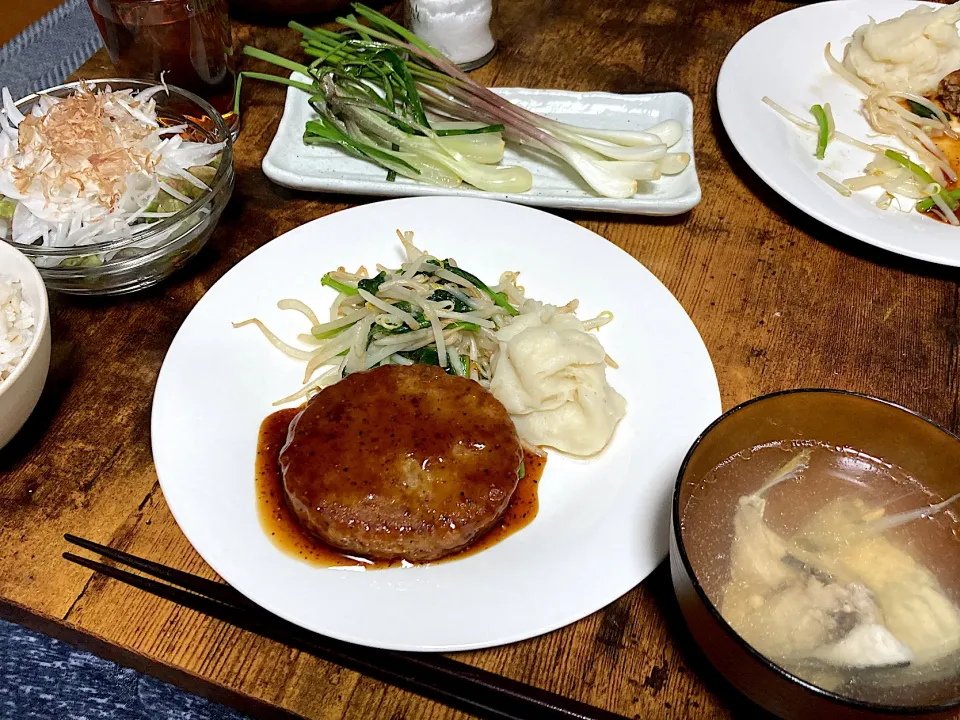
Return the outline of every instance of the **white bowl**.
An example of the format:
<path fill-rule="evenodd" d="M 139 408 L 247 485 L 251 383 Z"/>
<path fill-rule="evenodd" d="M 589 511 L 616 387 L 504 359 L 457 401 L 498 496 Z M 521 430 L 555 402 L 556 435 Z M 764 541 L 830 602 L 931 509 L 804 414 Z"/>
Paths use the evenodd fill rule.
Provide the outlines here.
<path fill-rule="evenodd" d="M 27 257 L 7 243 L 0 240 L 0 275 L 10 276 L 21 281 L 23 297 L 33 308 L 35 320 L 35 333 L 32 344 L 18 366 L 9 377 L 0 382 L 0 448 L 4 447 L 22 427 L 36 406 L 45 383 L 50 364 L 51 338 L 48 299 L 44 283 L 37 270 Z"/>

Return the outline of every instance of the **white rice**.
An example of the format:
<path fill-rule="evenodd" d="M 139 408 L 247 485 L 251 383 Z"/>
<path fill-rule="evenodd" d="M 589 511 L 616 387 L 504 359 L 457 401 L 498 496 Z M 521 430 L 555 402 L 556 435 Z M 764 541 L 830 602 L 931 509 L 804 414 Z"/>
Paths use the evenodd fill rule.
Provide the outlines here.
<path fill-rule="evenodd" d="M 0 383 L 7 379 L 22 360 L 30 347 L 35 333 L 35 324 L 33 310 L 29 303 L 22 297 L 20 281 L 0 274 Z"/>

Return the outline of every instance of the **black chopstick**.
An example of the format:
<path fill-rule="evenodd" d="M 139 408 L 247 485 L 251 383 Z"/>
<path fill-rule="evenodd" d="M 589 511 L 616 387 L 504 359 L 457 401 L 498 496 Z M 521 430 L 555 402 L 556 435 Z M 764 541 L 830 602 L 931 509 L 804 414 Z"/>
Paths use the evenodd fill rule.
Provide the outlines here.
<path fill-rule="evenodd" d="M 209 580 L 143 559 L 133 555 L 67 533 L 63 538 L 68 542 L 120 563 L 154 576 L 182 588 L 188 589 L 224 603 L 259 608 L 254 603 L 228 585 Z"/>
<path fill-rule="evenodd" d="M 168 584 L 68 552 L 62 553 L 65 559 L 175 603 L 304 651 L 321 658 L 475 715 L 496 720 L 524 720 L 531 718 L 550 720 L 626 720 L 622 716 L 432 653 L 407 653 L 369 648 L 333 639 L 303 629 L 278 617 L 255 605 L 231 587 L 140 558 L 72 535 L 65 535 L 66 541 L 173 584 Z"/>

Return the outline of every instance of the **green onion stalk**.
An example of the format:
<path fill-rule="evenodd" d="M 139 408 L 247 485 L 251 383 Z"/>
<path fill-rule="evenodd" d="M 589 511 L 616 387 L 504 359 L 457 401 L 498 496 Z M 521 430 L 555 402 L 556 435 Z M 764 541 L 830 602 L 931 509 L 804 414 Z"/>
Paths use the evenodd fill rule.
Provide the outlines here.
<path fill-rule="evenodd" d="M 924 188 L 936 187 L 934 194 L 952 211 L 957 210 L 960 205 L 960 199 L 953 193 L 944 190 L 929 173 L 926 169 L 910 160 L 907 156 L 894 150 L 889 149 L 884 152 L 884 156 L 907 168 L 921 182 Z M 937 203 L 931 197 L 918 202 L 916 209 L 922 212 L 930 210 Z M 925 210 L 920 207 L 925 205 Z"/>
<path fill-rule="evenodd" d="M 829 141 L 830 133 L 829 123 L 824 109 L 820 104 L 816 104 L 811 107 L 811 113 L 814 117 L 818 126 L 818 141 L 816 151 L 816 157 L 821 160 L 825 159 L 825 152 Z"/>
<path fill-rule="evenodd" d="M 677 121 L 667 121 L 647 131 L 615 130 L 583 128 L 551 120 L 513 104 L 475 81 L 425 41 L 380 13 L 359 3 L 352 6 L 356 14 L 336 19 L 345 28 L 341 33 L 291 22 L 289 26 L 302 34 L 301 48 L 310 60 L 308 66 L 252 47 L 244 47 L 245 54 L 299 74 L 303 79 L 244 72 L 241 76 L 281 83 L 305 92 L 318 117 L 307 123 L 303 140 L 309 144 L 333 144 L 386 168 L 389 180 L 398 175 L 450 188 L 466 182 L 480 189 L 503 192 L 524 192 L 532 186 L 532 175 L 522 167 L 501 166 L 504 138 L 550 153 L 570 165 L 599 195 L 624 198 L 635 194 L 639 181 L 682 172 L 689 162 L 688 154 L 667 152 L 681 137 L 682 128 Z M 235 105 L 239 105 L 239 83 Z"/>
<path fill-rule="evenodd" d="M 936 204 L 934 200 L 928 197 L 916 203 L 916 210 L 919 212 L 928 212 L 934 208 Z M 955 203 L 960 203 L 960 188 L 945 191 L 944 195 L 948 198 L 952 199 Z"/>

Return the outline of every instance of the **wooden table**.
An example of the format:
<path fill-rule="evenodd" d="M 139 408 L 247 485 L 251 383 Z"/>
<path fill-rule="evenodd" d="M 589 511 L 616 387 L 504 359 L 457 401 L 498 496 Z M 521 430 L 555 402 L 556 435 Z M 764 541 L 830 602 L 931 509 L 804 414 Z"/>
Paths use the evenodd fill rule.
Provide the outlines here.
<path fill-rule="evenodd" d="M 4 44 L 39 19 L 44 15 L 60 5 L 62 0 L 32 0 L 31 2 L 19 3 L 9 3 L 0 14 L 0 45 Z"/>
<path fill-rule="evenodd" d="M 512 0 L 500 3 L 500 51 L 477 75 L 485 84 L 637 93 L 679 89 L 694 98 L 697 162 L 703 188 L 703 204 L 683 217 L 657 220 L 598 214 L 561 213 L 628 250 L 670 287 L 698 326 L 716 365 L 725 408 L 765 392 L 804 386 L 842 388 L 876 394 L 915 409 L 955 431 L 960 430 L 959 358 L 960 296 L 957 271 L 895 257 L 836 233 L 794 210 L 760 182 L 736 155 L 719 124 L 714 95 L 717 73 L 727 51 L 750 27 L 794 5 L 768 0 Z M 247 87 L 243 130 L 236 146 L 237 189 L 209 246 L 184 272 L 158 289 L 115 301 L 52 297 L 53 363 L 43 399 L 26 429 L 0 455 L 0 614 L 260 716 L 326 718 L 456 718 L 461 714 L 97 576 L 60 559 L 68 531 L 198 574 L 214 576 L 177 528 L 164 502 L 151 459 L 149 418 L 153 388 L 167 347 L 186 314 L 219 277 L 248 253 L 290 228 L 366 199 L 294 193 L 269 183 L 259 166 L 282 112 L 282 90 L 250 81 Z M 676 607 L 664 565 L 647 581 L 600 612 L 558 632 L 510 646 L 458 655 L 464 661 L 637 718 L 729 716 L 745 705 L 691 649 Z M 297 39 L 291 31 L 236 25 L 236 39 L 295 57 Z M 80 70 L 85 77 L 109 75 L 110 68 L 102 52 Z"/>

